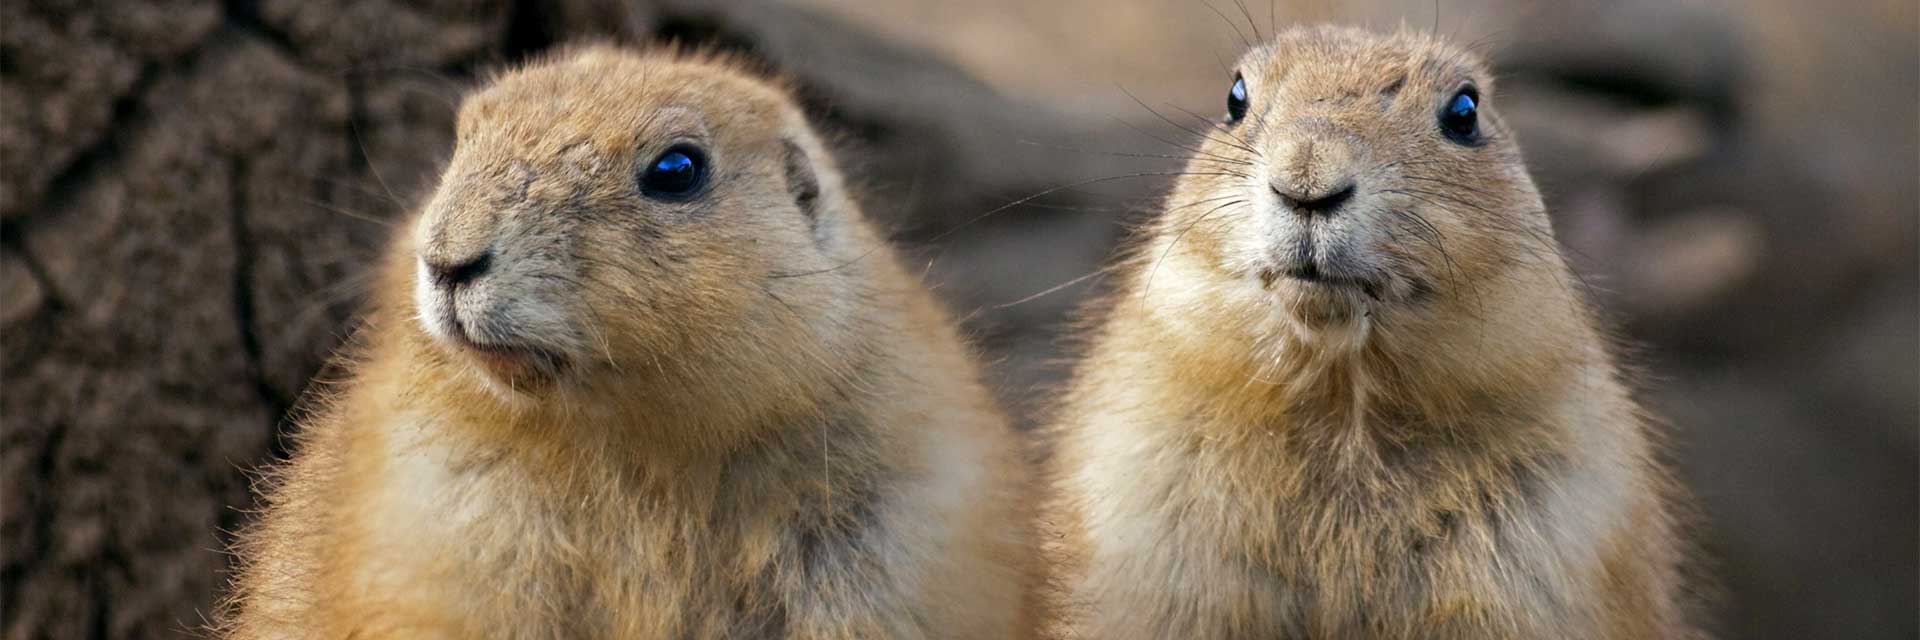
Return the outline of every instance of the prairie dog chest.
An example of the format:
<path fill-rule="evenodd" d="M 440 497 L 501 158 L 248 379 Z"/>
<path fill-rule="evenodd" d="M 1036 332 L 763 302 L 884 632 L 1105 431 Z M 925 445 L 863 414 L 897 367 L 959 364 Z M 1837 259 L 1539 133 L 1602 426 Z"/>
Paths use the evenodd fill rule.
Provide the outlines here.
<path fill-rule="evenodd" d="M 1579 568 L 1594 566 L 1608 516 L 1575 496 L 1619 491 L 1620 473 L 1594 461 L 1521 461 L 1483 477 L 1442 461 L 1390 457 L 1344 468 L 1325 451 L 1309 457 L 1279 435 L 1252 434 L 1223 439 L 1166 437 L 1173 430 L 1143 428 L 1110 414 L 1087 430 L 1095 435 L 1081 443 L 1090 462 L 1077 478 L 1094 559 L 1078 595 L 1091 601 L 1157 603 L 1139 608 L 1137 623 L 1150 628 L 1164 620 L 1191 618 L 1180 624 L 1207 624 L 1211 620 L 1264 620 L 1264 627 L 1293 633 L 1336 632 L 1356 624 L 1381 624 L 1370 604 L 1392 598 L 1409 617 L 1503 619 L 1516 628 L 1527 628 L 1526 612 L 1575 610 L 1586 606 L 1567 597 L 1595 578 Z M 1159 598 L 1130 585 L 1206 585 L 1201 589 L 1153 587 Z M 1587 485 L 1570 492 L 1567 481 Z"/>
<path fill-rule="evenodd" d="M 601 493 L 555 492 L 552 479 L 534 478 L 516 462 L 467 452 L 444 440 L 406 436 L 408 429 L 394 428 L 385 469 L 368 505 L 370 570 L 359 576 L 368 592 L 398 599 L 431 598 L 430 609 L 453 608 L 474 611 L 483 635 L 499 636 L 494 630 L 545 624 L 571 637 L 763 637 L 774 627 L 867 629 L 854 635 L 917 637 L 913 605 L 935 596 L 977 612 L 1008 608 L 1012 589 L 985 589 L 958 579 L 995 560 L 974 550 L 996 548 L 988 516 L 975 498 L 989 492 L 981 442 L 942 430 L 930 430 L 907 451 L 920 461 L 860 468 L 842 455 L 874 460 L 874 456 L 831 446 L 822 451 L 760 453 L 680 476 L 662 486 L 608 483 Z M 941 624 L 979 624 L 977 614 Z M 851 603 L 833 601 L 848 592 L 863 595 Z"/>
<path fill-rule="evenodd" d="M 458 627 L 496 637 L 535 637 L 556 630 L 589 635 L 606 633 L 608 605 L 621 601 L 629 611 L 685 598 L 682 577 L 691 561 L 677 551 L 686 545 L 685 520 L 657 507 L 665 500 L 557 491 L 555 479 L 539 477 L 500 454 L 477 449 L 439 435 L 426 421 L 399 421 L 387 427 L 380 470 L 345 481 L 367 483 L 358 521 L 364 556 L 354 579 L 369 598 L 416 603 L 422 611 L 468 611 Z M 710 546 L 725 545 L 730 540 L 704 540 Z M 595 472 L 583 464 L 582 474 Z"/>

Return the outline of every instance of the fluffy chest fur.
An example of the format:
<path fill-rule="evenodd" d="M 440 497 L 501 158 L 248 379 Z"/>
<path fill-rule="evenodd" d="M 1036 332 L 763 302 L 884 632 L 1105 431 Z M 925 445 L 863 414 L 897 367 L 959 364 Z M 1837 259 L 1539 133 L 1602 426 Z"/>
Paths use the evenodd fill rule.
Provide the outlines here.
<path fill-rule="evenodd" d="M 418 599 L 423 611 L 458 614 L 457 628 L 484 635 L 587 637 L 715 637 L 784 633 L 791 620 L 815 606 L 799 585 L 858 587 L 862 599 L 875 603 L 916 600 L 926 560 L 939 554 L 931 548 L 911 548 L 902 534 L 912 526 L 903 494 L 929 481 L 928 471 L 912 467 L 846 469 L 851 461 L 817 449 L 810 460 L 772 448 L 743 452 L 717 468 L 675 470 L 672 483 L 616 471 L 585 455 L 571 467 L 572 477 L 542 477 L 498 453 L 469 449 L 401 423 L 384 440 L 385 468 L 357 481 L 367 486 L 362 529 L 366 558 L 354 564 L 353 589 L 396 604 Z M 825 474 L 839 464 L 843 475 L 835 481 Z M 433 620 L 425 626 L 447 629 L 447 620 Z M 929 547 L 941 543 L 915 531 Z M 884 623 L 855 619 L 849 625 Z"/>
<path fill-rule="evenodd" d="M 1573 443 L 1535 436 L 1536 447 L 1490 446 L 1443 426 L 1407 423 L 1388 412 L 1343 416 L 1297 415 L 1268 424 L 1221 424 L 1205 405 L 1158 397 L 1152 402 L 1106 404 L 1068 425 L 1062 453 L 1072 468 L 1057 479 L 1079 526 L 1083 567 L 1065 587 L 1083 622 L 1073 637 L 1606 637 L 1608 601 L 1596 597 L 1624 549 L 1637 547 L 1621 527 L 1642 524 L 1633 452 L 1622 450 L 1614 432 L 1622 426 L 1591 423 L 1581 404 L 1571 403 L 1497 427 L 1567 435 Z"/>
<path fill-rule="evenodd" d="M 257 574 L 287 566 L 312 566 L 312 572 L 258 594 L 257 605 L 277 610 L 298 628 L 338 636 L 563 638 L 878 637 L 1005 637 L 1020 606 L 1020 575 L 1010 563 L 1021 541 L 1000 504 L 980 500 L 1011 495 L 986 469 L 1002 451 L 966 429 L 928 429 L 903 442 L 898 456 L 879 456 L 853 435 L 869 425 L 829 420 L 729 457 L 719 464 L 644 477 L 588 453 L 562 466 L 567 476 L 528 466 L 509 452 L 481 449 L 460 441 L 446 424 L 406 414 L 315 445 L 356 447 L 337 468 L 312 455 L 296 463 L 313 488 L 348 499 L 312 506 L 303 522 L 281 521 L 274 526 L 310 528 L 313 534 L 290 546 L 267 549 Z M 1004 612 L 1000 615 L 948 615 L 954 612 Z M 319 496 L 289 495 L 290 502 Z"/>

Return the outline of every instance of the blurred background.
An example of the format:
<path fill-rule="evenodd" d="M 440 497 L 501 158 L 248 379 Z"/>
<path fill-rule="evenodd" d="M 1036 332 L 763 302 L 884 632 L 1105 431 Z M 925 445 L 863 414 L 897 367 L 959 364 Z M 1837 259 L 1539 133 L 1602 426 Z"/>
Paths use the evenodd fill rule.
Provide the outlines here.
<path fill-rule="evenodd" d="M 288 411 L 349 331 L 378 245 L 424 194 L 450 150 L 453 106 L 487 72 L 583 38 L 639 44 L 672 40 L 740 51 L 787 75 L 859 184 L 868 214 L 887 226 L 993 362 L 990 382 L 1023 421 L 1065 369 L 1059 329 L 1098 279 L 1057 288 L 1093 272 L 1167 185 L 1165 179 L 1114 177 L 1171 170 L 1176 164 L 1112 154 L 1176 154 L 1185 134 L 1149 112 L 1217 114 L 1244 40 L 1289 24 L 1324 21 L 1436 31 L 1488 56 L 1501 72 L 1499 96 L 1554 214 L 1558 235 L 1600 305 L 1636 345 L 1644 400 L 1673 424 L 1673 461 L 1702 504 L 1700 535 L 1726 588 L 1719 611 L 1726 638 L 1915 638 L 1920 628 L 1920 122 L 1920 11 L 1910 2 L 1462 1 L 1201 0 L 820 0 L 713 2 L 626 0 L 224 0 L 10 0 L 0 4 L 0 539 L 0 638 L 134 638 L 192 634 L 225 580 L 227 538 L 252 505 L 245 471 L 285 454 Z M 993 213 L 1023 197 L 1093 179 Z"/>

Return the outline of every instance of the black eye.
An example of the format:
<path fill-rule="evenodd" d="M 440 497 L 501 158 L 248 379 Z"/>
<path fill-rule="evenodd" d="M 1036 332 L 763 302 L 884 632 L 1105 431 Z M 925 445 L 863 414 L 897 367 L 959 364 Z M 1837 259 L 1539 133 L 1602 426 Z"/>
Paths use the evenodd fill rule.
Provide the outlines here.
<path fill-rule="evenodd" d="M 1466 87 L 1458 92 L 1449 100 L 1439 116 L 1439 125 L 1447 137 L 1456 143 L 1464 145 L 1472 145 L 1478 142 L 1480 135 L 1477 122 L 1478 93 L 1473 87 Z"/>
<path fill-rule="evenodd" d="M 674 200 L 687 198 L 702 186 L 706 177 L 706 156 L 699 148 L 690 144 L 680 144 L 668 149 L 646 166 L 639 177 L 639 184 L 643 195 L 657 199 Z"/>
<path fill-rule="evenodd" d="M 1236 74 L 1235 80 L 1230 89 L 1227 102 L 1229 122 L 1237 122 L 1244 118 L 1248 107 L 1248 99 L 1246 87 L 1243 77 Z"/>

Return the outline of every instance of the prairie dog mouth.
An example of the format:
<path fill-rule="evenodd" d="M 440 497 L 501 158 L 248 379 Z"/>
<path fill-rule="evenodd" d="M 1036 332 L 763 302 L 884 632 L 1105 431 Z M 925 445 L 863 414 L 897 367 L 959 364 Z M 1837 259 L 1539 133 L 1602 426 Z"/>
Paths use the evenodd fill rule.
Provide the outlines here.
<path fill-rule="evenodd" d="M 422 316 L 432 315 L 437 317 L 423 319 L 431 334 L 450 352 L 467 357 L 498 382 L 519 386 L 551 380 L 565 369 L 568 359 L 559 351 L 526 341 L 498 335 L 499 331 L 476 330 L 477 319 L 462 319 L 458 305 L 449 297 L 429 310 L 422 310 Z"/>
<path fill-rule="evenodd" d="M 1270 268 L 1262 270 L 1258 275 L 1264 289 L 1271 291 L 1276 283 L 1282 278 L 1311 287 L 1358 292 L 1376 301 L 1382 300 L 1383 285 L 1377 280 L 1331 273 L 1321 268 L 1314 262 L 1308 261 L 1290 268 Z"/>
<path fill-rule="evenodd" d="M 565 368 L 566 359 L 557 352 L 539 347 L 501 344 L 484 344 L 472 341 L 461 334 L 453 340 L 474 358 L 488 372 L 502 380 L 516 383 L 548 380 L 556 376 Z"/>

